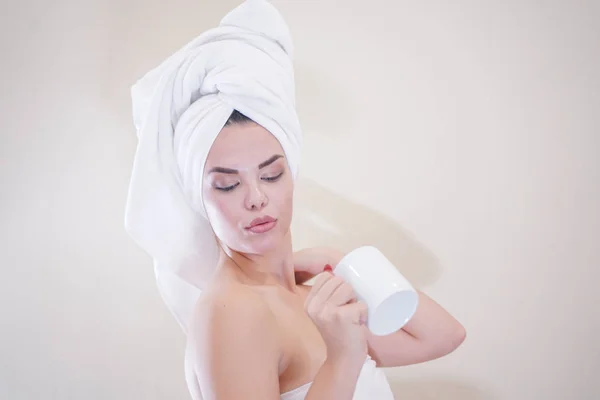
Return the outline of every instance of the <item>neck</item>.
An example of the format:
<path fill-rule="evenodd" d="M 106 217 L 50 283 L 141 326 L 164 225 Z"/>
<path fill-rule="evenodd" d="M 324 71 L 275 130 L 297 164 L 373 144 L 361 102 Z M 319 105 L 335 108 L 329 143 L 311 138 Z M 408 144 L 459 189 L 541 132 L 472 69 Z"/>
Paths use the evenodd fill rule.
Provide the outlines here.
<path fill-rule="evenodd" d="M 235 271 L 240 278 L 249 283 L 264 285 L 279 285 L 291 291 L 295 291 L 296 287 L 296 283 L 294 274 L 293 253 L 290 235 L 288 234 L 281 243 L 274 249 L 262 254 L 254 254 L 238 252 L 231 249 L 224 245 L 222 247 L 220 265 L 230 265 Z"/>

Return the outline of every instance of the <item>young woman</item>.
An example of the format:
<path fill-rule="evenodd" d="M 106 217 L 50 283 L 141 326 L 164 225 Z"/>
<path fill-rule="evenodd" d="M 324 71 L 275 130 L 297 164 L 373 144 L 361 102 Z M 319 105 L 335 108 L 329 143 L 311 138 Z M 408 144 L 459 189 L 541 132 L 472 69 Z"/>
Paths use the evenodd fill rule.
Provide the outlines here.
<path fill-rule="evenodd" d="M 352 287 L 330 272 L 342 255 L 333 249 L 315 248 L 293 253 L 290 227 L 293 211 L 293 192 L 300 156 L 301 130 L 295 110 L 291 39 L 286 25 L 276 9 L 265 0 L 248 0 L 225 16 L 218 27 L 201 34 L 138 81 L 132 89 L 134 119 L 139 139 L 129 190 L 126 212 L 126 230 L 153 257 L 160 294 L 187 334 L 186 377 L 193 398 L 207 400 L 390 399 L 394 398 L 381 368 L 422 362 L 446 355 L 460 345 L 465 335 L 463 327 L 437 304 L 422 293 L 416 314 L 402 330 L 383 337 L 373 336 L 365 326 L 367 307 L 356 299 Z M 312 286 L 303 284 L 308 277 L 316 277 Z"/>
<path fill-rule="evenodd" d="M 186 359 L 187 382 L 194 399 L 352 399 L 358 388 L 365 397 L 355 399 L 393 399 L 383 373 L 373 367 L 391 367 L 422 362 L 443 356 L 458 347 L 465 337 L 463 326 L 422 292 L 416 314 L 404 328 L 393 334 L 381 337 L 372 335 L 365 326 L 366 306 L 356 301 L 352 287 L 326 270 L 328 265 L 334 265 L 343 255 L 330 248 L 309 249 L 293 254 L 290 230 L 293 208 L 293 182 L 281 145 L 267 130 L 235 111 L 212 145 L 206 163 L 202 189 L 207 215 L 222 250 L 216 273 L 197 303 L 190 327 Z M 303 285 L 296 277 L 303 274 L 317 275 L 312 287 Z"/>

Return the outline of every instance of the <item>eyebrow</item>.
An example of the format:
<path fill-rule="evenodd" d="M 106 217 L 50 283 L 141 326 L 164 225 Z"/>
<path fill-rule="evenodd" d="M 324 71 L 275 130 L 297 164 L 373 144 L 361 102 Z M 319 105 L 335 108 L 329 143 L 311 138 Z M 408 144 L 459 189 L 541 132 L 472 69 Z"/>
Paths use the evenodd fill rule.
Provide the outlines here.
<path fill-rule="evenodd" d="M 258 168 L 261 169 L 266 167 L 270 165 L 280 158 L 283 158 L 283 155 L 277 154 L 275 154 L 268 159 L 262 162 L 258 165 Z M 215 167 L 211 169 L 210 169 L 209 173 L 213 173 L 215 172 L 229 174 L 235 174 L 239 173 L 239 171 L 235 169 L 220 167 Z"/>

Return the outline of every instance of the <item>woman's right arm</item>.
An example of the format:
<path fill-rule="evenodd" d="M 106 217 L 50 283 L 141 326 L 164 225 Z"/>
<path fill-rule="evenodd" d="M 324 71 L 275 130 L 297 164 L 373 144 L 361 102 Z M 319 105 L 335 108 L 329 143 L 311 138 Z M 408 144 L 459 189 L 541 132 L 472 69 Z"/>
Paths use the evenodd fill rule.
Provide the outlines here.
<path fill-rule="evenodd" d="M 262 300 L 255 293 L 241 289 L 235 288 L 214 296 L 206 297 L 199 302 L 195 310 L 194 319 L 188 337 L 189 368 L 193 369 L 203 400 L 232 400 L 237 399 L 260 400 L 276 400 L 280 399 L 279 388 L 279 372 L 280 348 L 274 317 Z"/>
<path fill-rule="evenodd" d="M 327 347 L 327 359 L 316 376 L 305 400 L 352 400 L 358 378 L 366 357 L 368 349 L 364 324 L 367 316 L 367 308 L 365 304 L 357 301 L 352 287 L 341 279 L 326 271 L 318 275 L 306 299 L 305 307 L 307 312 L 319 330 Z"/>

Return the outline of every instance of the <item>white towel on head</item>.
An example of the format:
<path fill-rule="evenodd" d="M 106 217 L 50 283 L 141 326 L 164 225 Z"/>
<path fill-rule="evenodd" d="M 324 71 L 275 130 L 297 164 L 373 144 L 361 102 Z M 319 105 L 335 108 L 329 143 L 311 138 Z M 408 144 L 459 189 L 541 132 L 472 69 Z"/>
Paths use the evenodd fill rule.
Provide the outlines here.
<path fill-rule="evenodd" d="M 211 146 L 233 110 L 237 110 L 261 125 L 275 136 L 281 144 L 293 176 L 297 176 L 301 141 L 301 131 L 295 108 L 294 73 L 292 63 L 292 42 L 287 25 L 277 10 L 265 0 L 248 0 L 227 14 L 218 26 L 203 33 L 146 74 L 132 88 L 133 114 L 138 140 L 126 207 L 125 225 L 127 231 L 138 244 L 153 257 L 158 287 L 165 302 L 186 333 L 189 319 L 203 285 L 218 261 L 218 247 L 204 211 L 201 192 L 204 165 Z"/>

